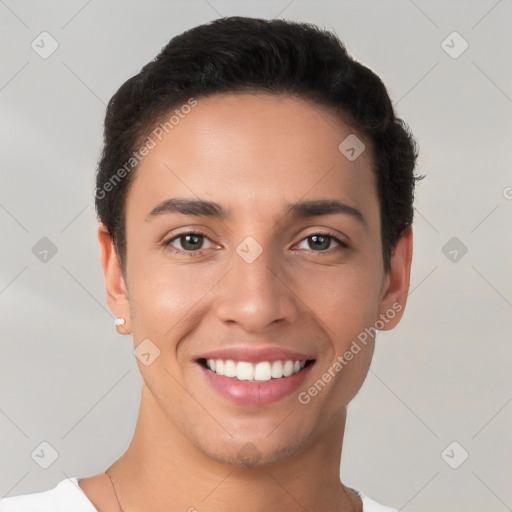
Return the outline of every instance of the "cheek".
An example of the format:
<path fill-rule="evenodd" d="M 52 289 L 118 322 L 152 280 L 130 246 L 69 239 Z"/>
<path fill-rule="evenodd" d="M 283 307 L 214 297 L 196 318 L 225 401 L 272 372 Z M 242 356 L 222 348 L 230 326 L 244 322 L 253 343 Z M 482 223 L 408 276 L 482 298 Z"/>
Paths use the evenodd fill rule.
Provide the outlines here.
<path fill-rule="evenodd" d="M 335 403 L 348 404 L 360 388 L 365 378 L 372 359 L 374 347 L 373 340 L 366 329 L 373 325 L 377 316 L 379 301 L 379 274 L 371 271 L 371 266 L 365 266 L 340 269 L 332 278 L 323 280 L 324 293 L 318 295 L 316 314 L 321 315 L 324 322 L 329 328 L 328 334 L 332 342 L 333 353 L 325 364 L 323 377 L 328 378 L 331 392 L 336 398 Z"/>
<path fill-rule="evenodd" d="M 205 313 L 205 296 L 212 283 L 206 278 L 202 278 L 200 272 L 194 272 L 184 267 L 176 268 L 164 263 L 142 267 L 132 274 L 134 285 L 130 291 L 130 305 L 134 313 L 132 321 L 132 332 L 135 346 L 147 347 L 152 361 L 147 365 L 142 358 L 137 360 L 139 370 L 146 384 L 155 396 L 164 396 L 169 393 L 180 400 L 180 387 L 175 379 L 180 380 L 182 365 L 187 362 L 187 353 L 182 350 L 188 344 L 180 345 L 180 340 L 192 331 L 194 326 Z M 146 340 L 150 340 L 153 345 L 149 344 Z"/>
<path fill-rule="evenodd" d="M 300 277 L 302 294 L 298 294 L 303 301 L 327 329 L 327 333 L 334 343 L 341 345 L 335 347 L 336 351 L 340 350 L 363 330 L 374 322 L 378 311 L 378 305 L 379 281 L 367 266 L 358 268 L 346 266 L 335 270 L 319 271 L 315 273 L 313 278 L 304 276 Z"/>
<path fill-rule="evenodd" d="M 316 405 L 310 410 L 317 411 L 323 408 L 326 421 L 342 407 L 346 406 L 353 398 L 365 380 L 373 355 L 374 345 L 372 337 L 364 330 L 374 324 L 378 309 L 378 292 L 370 272 L 357 272 L 348 268 L 328 276 L 317 275 L 314 288 L 310 283 L 306 286 L 310 293 L 309 306 L 330 340 L 330 345 L 325 347 L 326 351 L 320 359 L 317 378 L 324 383 L 319 384 L 317 379 L 310 388 L 303 390 L 308 397 L 314 397 Z M 305 287 L 303 295 L 307 295 Z"/>
<path fill-rule="evenodd" d="M 170 339 L 175 328 L 178 330 L 179 323 L 195 313 L 215 281 L 215 272 L 208 268 L 195 265 L 171 266 L 168 262 L 158 264 L 142 266 L 138 269 L 132 269 L 134 285 L 130 291 L 130 303 L 134 311 L 133 331 L 136 338 L 153 336 L 157 339 Z"/>

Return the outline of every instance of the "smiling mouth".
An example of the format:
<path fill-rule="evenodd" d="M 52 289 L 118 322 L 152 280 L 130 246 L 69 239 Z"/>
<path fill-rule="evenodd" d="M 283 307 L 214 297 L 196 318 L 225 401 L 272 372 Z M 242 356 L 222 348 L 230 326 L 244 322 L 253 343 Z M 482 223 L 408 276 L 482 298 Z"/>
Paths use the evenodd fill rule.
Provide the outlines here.
<path fill-rule="evenodd" d="M 298 373 L 315 363 L 315 359 L 301 360 L 288 360 L 262 361 L 255 363 L 244 361 L 240 361 L 217 359 L 207 359 L 201 358 L 197 360 L 200 365 L 213 373 L 221 376 L 228 377 L 241 381 L 256 382 L 262 382 L 280 379 L 285 379 Z"/>

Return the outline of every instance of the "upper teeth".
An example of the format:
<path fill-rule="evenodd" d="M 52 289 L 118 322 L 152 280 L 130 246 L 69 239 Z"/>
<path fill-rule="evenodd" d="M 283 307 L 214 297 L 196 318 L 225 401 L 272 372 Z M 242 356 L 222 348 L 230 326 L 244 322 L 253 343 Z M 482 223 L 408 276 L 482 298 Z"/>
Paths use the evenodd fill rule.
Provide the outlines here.
<path fill-rule="evenodd" d="M 273 378 L 278 378 L 287 377 L 300 371 L 305 365 L 307 361 L 295 361 L 291 360 L 270 362 L 268 361 L 259 362 L 255 364 L 248 362 L 236 362 L 232 360 L 208 359 L 207 364 L 208 368 L 219 375 L 230 377 L 235 377 L 239 380 L 260 381 L 267 381 Z"/>

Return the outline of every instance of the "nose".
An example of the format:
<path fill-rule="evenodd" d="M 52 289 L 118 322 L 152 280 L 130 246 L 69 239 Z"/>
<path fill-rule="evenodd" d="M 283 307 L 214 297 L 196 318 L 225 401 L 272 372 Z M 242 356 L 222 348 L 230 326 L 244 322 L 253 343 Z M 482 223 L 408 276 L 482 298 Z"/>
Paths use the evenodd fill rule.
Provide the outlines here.
<path fill-rule="evenodd" d="M 253 261 L 243 257 L 243 253 L 234 252 L 230 262 L 231 269 L 219 284 L 216 293 L 215 308 L 217 318 L 224 323 L 237 324 L 244 330 L 251 333 L 262 332 L 268 325 L 295 321 L 298 315 L 300 302 L 293 290 L 293 282 L 289 270 L 285 268 L 285 262 L 281 261 L 269 250 L 262 247 L 262 253 Z"/>

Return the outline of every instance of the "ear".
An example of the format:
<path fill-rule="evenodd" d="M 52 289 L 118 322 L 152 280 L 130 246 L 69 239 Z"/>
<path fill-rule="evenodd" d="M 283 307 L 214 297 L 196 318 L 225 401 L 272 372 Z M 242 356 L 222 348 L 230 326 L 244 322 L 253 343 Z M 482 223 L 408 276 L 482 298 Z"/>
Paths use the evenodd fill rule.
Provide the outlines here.
<path fill-rule="evenodd" d="M 413 248 L 413 242 L 412 227 L 408 227 L 404 232 L 393 248 L 391 258 L 390 267 L 384 279 L 381 294 L 379 310 L 379 319 L 383 320 L 384 327 L 379 330 L 389 330 L 395 327 L 399 322 L 404 312 L 410 285 L 410 276 Z"/>
<path fill-rule="evenodd" d="M 107 301 L 110 308 L 116 318 L 125 318 L 125 325 L 115 327 L 120 334 L 129 334 L 131 331 L 131 324 L 130 320 L 128 291 L 115 248 L 113 241 L 105 225 L 101 223 L 98 228 L 98 239 L 100 247 L 101 261 L 105 282 Z"/>

